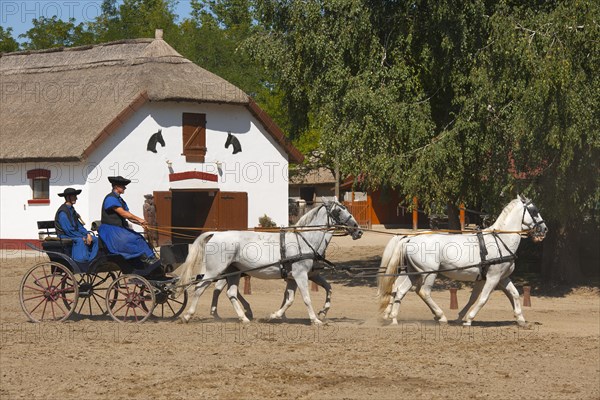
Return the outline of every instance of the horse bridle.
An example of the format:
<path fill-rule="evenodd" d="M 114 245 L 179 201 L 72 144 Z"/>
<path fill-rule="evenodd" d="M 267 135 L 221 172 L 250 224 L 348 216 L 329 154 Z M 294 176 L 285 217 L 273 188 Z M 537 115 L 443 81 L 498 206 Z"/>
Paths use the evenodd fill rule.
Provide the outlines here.
<path fill-rule="evenodd" d="M 346 207 L 340 204 L 336 203 L 322 204 L 326 209 L 328 218 L 327 227 L 332 226 L 329 221 L 330 218 L 336 223 L 332 225 L 342 225 L 349 228 L 347 224 L 352 218 L 352 215 L 349 213 L 348 217 L 343 221 L 340 217 L 340 210 L 333 207 L 337 206 L 341 208 L 346 209 Z"/>
<path fill-rule="evenodd" d="M 530 228 L 534 236 L 543 236 L 546 234 L 542 230 L 541 225 L 546 223 L 544 221 L 540 216 L 539 220 L 539 221 L 535 219 L 540 215 L 538 210 L 536 206 L 532 202 L 532 201 L 528 199 L 522 200 L 524 207 L 522 220 L 522 224 L 524 223 L 525 213 L 528 212 L 534 224 Z"/>

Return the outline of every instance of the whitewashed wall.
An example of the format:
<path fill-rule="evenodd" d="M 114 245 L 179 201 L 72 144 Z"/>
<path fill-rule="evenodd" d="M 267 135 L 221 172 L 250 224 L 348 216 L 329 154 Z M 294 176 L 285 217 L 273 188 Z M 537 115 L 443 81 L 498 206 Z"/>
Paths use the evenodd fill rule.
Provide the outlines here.
<path fill-rule="evenodd" d="M 123 196 L 134 214 L 143 216 L 143 194 L 169 190 L 170 186 L 167 160 L 171 161 L 174 172 L 180 172 L 196 170 L 218 175 L 220 180 L 212 185 L 223 191 L 248 192 L 248 227 L 257 226 L 259 217 L 266 213 L 279 225 L 287 225 L 288 171 L 287 155 L 245 107 L 229 105 L 174 103 L 148 103 L 135 113 L 95 151 L 85 163 L 56 163 L 0 164 L 2 169 L 0 195 L 1 206 L 0 237 L 5 239 L 34 238 L 37 232 L 35 221 L 52 218 L 62 199 L 56 195 L 69 186 L 84 190 L 78 202 L 77 209 L 87 223 L 100 218 L 100 209 L 103 198 L 111 189 L 107 176 L 120 175 L 132 180 Z M 204 163 L 187 163 L 182 153 L 182 116 L 184 112 L 205 113 L 207 120 L 206 138 L 207 152 Z M 27 200 L 31 198 L 31 189 L 26 175 L 27 169 L 42 168 L 60 170 L 60 174 L 53 173 L 50 182 L 50 205 L 27 205 Z M 157 145 L 157 154 L 146 150 L 148 139 L 160 128 L 167 147 Z M 233 155 L 232 148 L 224 148 L 228 130 L 238 138 L 243 152 Z"/>
<path fill-rule="evenodd" d="M 85 222 L 89 222 L 89 193 L 86 188 L 86 179 L 88 175 L 88 167 L 83 163 L 60 163 L 56 162 L 38 163 L 0 163 L 0 238 L 7 239 L 28 239 L 37 238 L 37 220 L 53 220 L 56 210 L 65 200 L 57 195 L 63 192 L 64 188 L 70 187 L 83 190 L 79 198 L 76 208 L 81 215 Z M 48 169 L 51 175 L 49 192 L 50 204 L 28 204 L 28 200 L 32 199 L 32 192 L 30 181 L 27 177 L 27 170 L 38 169 Z"/>

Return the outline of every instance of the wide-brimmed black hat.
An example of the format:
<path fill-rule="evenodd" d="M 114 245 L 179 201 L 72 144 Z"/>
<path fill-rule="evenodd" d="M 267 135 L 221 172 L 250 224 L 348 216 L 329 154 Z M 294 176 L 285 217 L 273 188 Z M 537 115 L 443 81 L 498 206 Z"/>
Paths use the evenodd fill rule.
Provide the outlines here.
<path fill-rule="evenodd" d="M 114 185 L 116 185 L 127 186 L 130 182 L 131 184 L 131 180 L 124 178 L 121 176 L 116 176 L 114 177 L 108 177 L 109 182 Z"/>
<path fill-rule="evenodd" d="M 71 187 L 67 188 L 66 188 L 63 193 L 59 193 L 58 196 L 63 197 L 70 195 L 78 195 L 83 191 L 80 189 L 69 188 Z"/>

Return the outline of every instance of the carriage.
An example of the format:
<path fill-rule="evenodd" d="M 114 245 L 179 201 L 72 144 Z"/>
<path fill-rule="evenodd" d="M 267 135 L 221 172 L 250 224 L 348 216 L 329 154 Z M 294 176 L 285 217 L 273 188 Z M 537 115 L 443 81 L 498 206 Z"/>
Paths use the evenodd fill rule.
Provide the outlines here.
<path fill-rule="evenodd" d="M 46 254 L 50 260 L 35 265 L 28 270 L 21 281 L 19 295 L 21 307 L 29 319 L 34 322 L 63 321 L 75 314 L 81 318 L 104 318 L 108 315 L 117 322 L 142 322 L 151 317 L 166 318 L 177 318 L 184 310 L 187 303 L 187 292 L 175 291 L 179 279 L 171 273 L 181 260 L 180 250 L 171 246 L 161 246 L 161 260 L 149 265 L 138 259 L 128 260 L 119 255 L 110 254 L 100 239 L 98 254 L 91 262 L 76 262 L 71 256 L 72 240 L 57 237 L 53 221 L 38 221 L 38 228 L 43 239 L 40 247 L 30 243 L 26 245 L 32 249 Z"/>

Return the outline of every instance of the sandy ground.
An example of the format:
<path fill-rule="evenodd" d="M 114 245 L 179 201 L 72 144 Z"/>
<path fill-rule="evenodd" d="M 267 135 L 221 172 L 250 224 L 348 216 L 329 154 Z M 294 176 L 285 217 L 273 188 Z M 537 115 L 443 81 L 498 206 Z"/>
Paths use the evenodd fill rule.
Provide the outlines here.
<path fill-rule="evenodd" d="M 20 278 L 37 260 L 28 253 L 2 257 L 0 268 L 0 399 L 124 399 L 245 398 L 396 399 L 463 398 L 600 399 L 600 297 L 596 290 L 578 290 L 567 295 L 540 297 L 533 293 L 532 306 L 523 310 L 530 324 L 527 330 L 516 326 L 507 300 L 501 292 L 495 291 L 472 327 L 436 324 L 424 303 L 413 293 L 409 293 L 402 305 L 400 326 L 389 326 L 378 319 L 373 280 L 350 279 L 341 275 L 330 276 L 334 287 L 333 304 L 326 325 L 317 328 L 308 324 L 306 308 L 299 298 L 289 311 L 285 322 L 268 322 L 264 318 L 279 306 L 284 285 L 282 281 L 252 280 L 252 294 L 246 296 L 253 306 L 255 321 L 246 325 L 239 324 L 227 299 L 223 295 L 220 310 L 223 320 L 215 321 L 209 317 L 210 292 L 204 296 L 194 319 L 187 325 L 155 320 L 139 325 L 118 324 L 104 317 L 79 318 L 63 323 L 28 323 L 17 301 Z M 377 265 L 388 237 L 367 234 L 360 241 L 352 242 L 347 238 L 335 238 L 327 254 L 331 259 L 344 265 Z M 448 290 L 436 290 L 432 296 L 452 319 L 458 311 L 449 309 Z M 324 299 L 324 291 L 311 292 L 315 306 L 320 308 Z M 461 288 L 458 293 L 459 307 L 465 304 L 470 291 Z"/>

